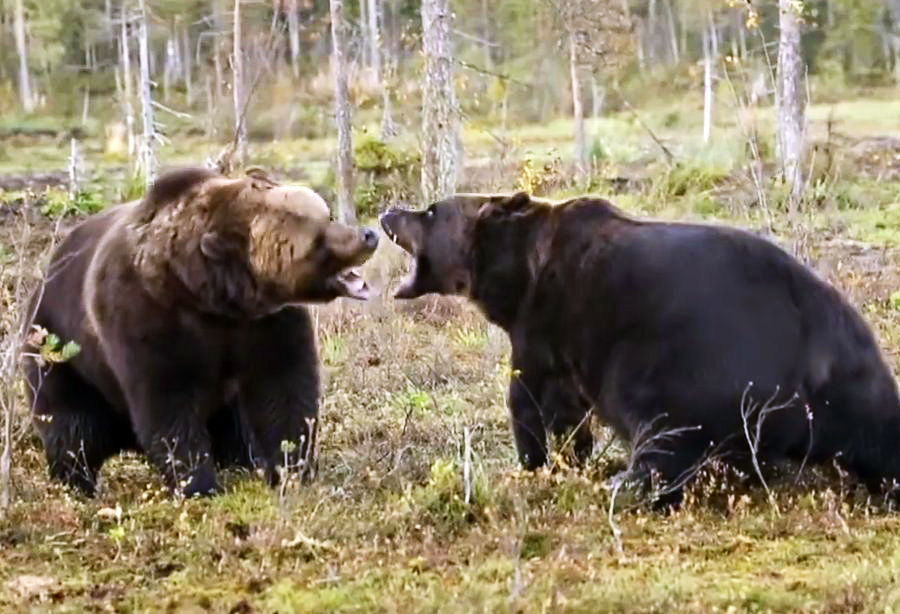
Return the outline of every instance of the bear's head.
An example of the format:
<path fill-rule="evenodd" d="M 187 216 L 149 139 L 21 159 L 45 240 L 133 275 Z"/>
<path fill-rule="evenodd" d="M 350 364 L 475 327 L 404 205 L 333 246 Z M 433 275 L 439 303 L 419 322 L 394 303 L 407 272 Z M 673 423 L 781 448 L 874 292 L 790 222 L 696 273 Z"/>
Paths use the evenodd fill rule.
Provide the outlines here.
<path fill-rule="evenodd" d="M 539 231 L 547 226 L 540 222 L 547 218 L 551 205 L 531 198 L 527 193 L 521 192 L 510 195 L 482 194 L 459 194 L 431 204 L 423 211 L 392 209 L 380 215 L 380 222 L 387 235 L 414 258 L 414 267 L 395 293 L 395 298 L 412 299 L 429 293 L 462 295 L 474 300 L 490 311 L 502 293 L 504 303 L 521 298 L 533 276 L 535 265 L 535 250 L 544 244 Z"/>
<path fill-rule="evenodd" d="M 201 168 L 177 169 L 159 177 L 130 217 L 136 266 L 149 290 L 204 312 L 225 316 L 260 317 L 291 304 L 328 301 L 341 296 L 366 300 L 370 290 L 355 268 L 365 262 L 377 248 L 378 236 L 373 229 L 356 228 L 332 221 L 327 203 L 309 187 L 281 186 L 261 170 L 250 170 L 244 177 L 228 178 Z"/>

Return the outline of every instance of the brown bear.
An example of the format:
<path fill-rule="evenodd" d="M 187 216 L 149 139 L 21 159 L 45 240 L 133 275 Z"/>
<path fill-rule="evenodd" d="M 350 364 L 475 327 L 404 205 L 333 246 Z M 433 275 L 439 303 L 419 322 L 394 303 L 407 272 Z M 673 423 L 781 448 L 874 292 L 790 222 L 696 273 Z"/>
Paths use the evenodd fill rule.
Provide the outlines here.
<path fill-rule="evenodd" d="M 513 195 L 456 195 L 417 212 L 392 209 L 379 218 L 388 236 L 415 258 L 415 268 L 394 296 L 407 299 L 430 293 L 465 295 L 511 337 L 513 373 L 508 398 L 512 427 L 521 464 L 533 469 L 547 462 L 546 431 L 574 433 L 576 451 L 587 456 L 593 443 L 584 419 L 590 410 L 631 444 L 641 474 L 661 477 L 666 485 L 657 489 L 656 506 L 678 505 L 684 483 L 703 459 L 715 455 L 737 464 L 791 459 L 819 464 L 837 458 L 875 493 L 900 477 L 900 403 L 895 382 L 865 321 L 837 291 L 772 242 L 742 230 L 719 226 L 634 219 L 600 198 L 583 197 L 550 204 L 518 192 Z"/>
<path fill-rule="evenodd" d="M 67 362 L 48 363 L 41 361 L 34 334 L 26 342 L 25 372 L 37 431 L 42 440 L 51 476 L 92 495 L 98 470 L 106 459 L 124 450 L 142 451 L 165 477 L 167 485 L 189 495 L 219 492 L 216 466 L 262 467 L 271 483 L 278 482 L 277 466 L 285 461 L 293 468 L 307 468 L 315 436 L 319 392 L 318 365 L 311 318 L 301 303 L 329 301 L 340 296 L 367 299 L 368 288 L 355 269 L 377 249 L 378 233 L 331 222 L 326 202 L 309 188 L 281 186 L 257 170 L 231 179 L 201 168 L 182 168 L 160 175 L 141 200 L 111 207 L 78 223 L 57 247 L 48 266 L 45 283 L 31 298 L 29 315 L 34 326 L 80 344 L 80 352 Z M 292 452 L 282 451 L 282 441 L 294 443 Z"/>

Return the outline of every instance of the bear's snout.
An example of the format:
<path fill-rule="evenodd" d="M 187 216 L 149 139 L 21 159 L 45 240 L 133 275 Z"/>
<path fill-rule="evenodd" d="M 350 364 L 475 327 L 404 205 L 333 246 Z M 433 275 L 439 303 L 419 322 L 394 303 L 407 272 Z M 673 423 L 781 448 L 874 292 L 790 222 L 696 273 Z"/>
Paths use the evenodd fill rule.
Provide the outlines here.
<path fill-rule="evenodd" d="M 379 221 L 387 236 L 395 243 L 410 254 L 416 255 L 420 242 L 418 238 L 421 232 L 419 224 L 415 223 L 417 219 L 417 213 L 396 209 L 392 209 L 379 216 Z"/>
<path fill-rule="evenodd" d="M 374 250 L 378 246 L 379 240 L 378 233 L 374 230 L 370 228 L 362 228 L 360 232 L 362 238 L 362 242 L 365 247 L 370 250 Z"/>

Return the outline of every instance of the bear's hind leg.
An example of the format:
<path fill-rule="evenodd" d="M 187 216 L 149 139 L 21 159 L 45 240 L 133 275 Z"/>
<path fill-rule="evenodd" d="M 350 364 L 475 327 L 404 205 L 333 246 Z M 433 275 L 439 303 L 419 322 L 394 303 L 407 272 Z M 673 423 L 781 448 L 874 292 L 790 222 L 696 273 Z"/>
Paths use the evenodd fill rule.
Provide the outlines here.
<path fill-rule="evenodd" d="M 853 372 L 852 376 L 837 377 L 819 391 L 814 400 L 813 425 L 812 462 L 837 462 L 856 476 L 873 496 L 887 496 L 900 505 L 900 403 L 893 379 L 885 366 Z"/>
<path fill-rule="evenodd" d="M 26 371 L 35 427 L 42 441 L 51 478 L 59 480 L 89 496 L 94 496 L 98 472 L 106 459 L 124 450 L 137 448 L 137 442 L 126 418 L 115 411 L 95 387 L 86 381 L 69 364 L 55 364 L 44 370 L 28 361 Z"/>

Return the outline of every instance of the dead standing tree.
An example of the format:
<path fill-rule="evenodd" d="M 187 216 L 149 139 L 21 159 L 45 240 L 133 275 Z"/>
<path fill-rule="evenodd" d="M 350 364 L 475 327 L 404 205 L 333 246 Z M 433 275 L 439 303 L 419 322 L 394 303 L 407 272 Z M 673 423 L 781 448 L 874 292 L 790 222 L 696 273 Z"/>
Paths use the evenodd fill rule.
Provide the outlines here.
<path fill-rule="evenodd" d="M 425 202 L 432 202 L 451 195 L 456 186 L 458 159 L 457 143 L 458 135 L 458 112 L 452 78 L 452 54 L 450 46 L 451 14 L 447 0 L 423 0 L 421 9 L 425 63 L 425 77 L 422 95 L 423 116 L 421 137 L 422 147 L 422 189 Z"/>
<path fill-rule="evenodd" d="M 127 0 L 123 0 L 120 9 L 121 19 L 120 42 L 120 61 L 122 70 L 123 92 L 123 112 L 125 116 L 129 161 L 133 164 L 135 152 L 135 123 L 133 103 L 133 80 L 131 68 L 131 58 L 129 26 L 129 18 Z"/>
<path fill-rule="evenodd" d="M 796 213 L 804 188 L 804 176 L 802 164 L 806 127 L 805 112 L 806 107 L 805 66 L 801 52 L 801 27 L 803 3 L 796 0 L 779 0 L 780 24 L 780 36 L 778 50 L 776 102 L 778 131 L 777 136 L 778 153 L 782 174 L 789 190 L 788 201 L 789 212 L 792 216 Z"/>
<path fill-rule="evenodd" d="M 381 3 L 377 0 L 368 0 L 368 13 L 371 49 L 370 54 L 373 72 L 382 94 L 382 109 L 381 136 L 384 141 L 396 136 L 396 127 L 393 122 L 390 93 L 387 75 L 390 71 L 387 65 L 391 62 L 383 55 L 384 43 Z"/>
<path fill-rule="evenodd" d="M 581 69 L 586 66 L 609 68 L 617 65 L 619 59 L 627 55 L 631 44 L 629 15 L 620 0 L 547 0 L 558 21 L 558 29 L 561 34 L 560 45 L 565 47 L 568 53 L 574 125 L 574 157 L 577 176 L 582 177 L 588 170 L 589 163 L 581 77 Z"/>
<path fill-rule="evenodd" d="M 14 8 L 14 35 L 19 64 L 18 69 L 19 94 L 22 107 L 26 113 L 31 113 L 34 109 L 35 105 L 31 85 L 31 80 L 28 63 L 25 15 L 24 4 L 23 0 L 16 0 Z"/>
<path fill-rule="evenodd" d="M 140 68 L 140 86 L 139 90 L 142 114 L 143 134 L 141 143 L 140 162 L 140 169 L 143 175 L 146 187 L 149 188 L 155 179 L 157 171 L 156 144 L 156 137 L 153 113 L 153 103 L 151 90 L 150 69 L 150 61 L 148 43 L 147 11 L 145 0 L 139 0 L 138 25 Z"/>
<path fill-rule="evenodd" d="M 332 42 L 332 66 L 334 82 L 334 101 L 335 119 L 338 137 L 337 166 L 337 209 L 334 213 L 336 218 L 344 223 L 355 224 L 356 217 L 353 199 L 353 169 L 351 123 L 347 70 L 347 63 L 345 53 L 345 26 L 342 0 L 330 0 L 330 7 Z"/>
<path fill-rule="evenodd" d="M 242 28 L 240 8 L 240 0 L 235 0 L 233 15 L 233 51 L 232 58 L 233 80 L 232 86 L 233 94 L 234 119 L 235 131 L 235 142 L 233 162 L 239 166 L 245 162 L 247 147 L 247 130 L 244 109 L 245 105 L 244 82 L 244 63 L 242 37 Z"/>

